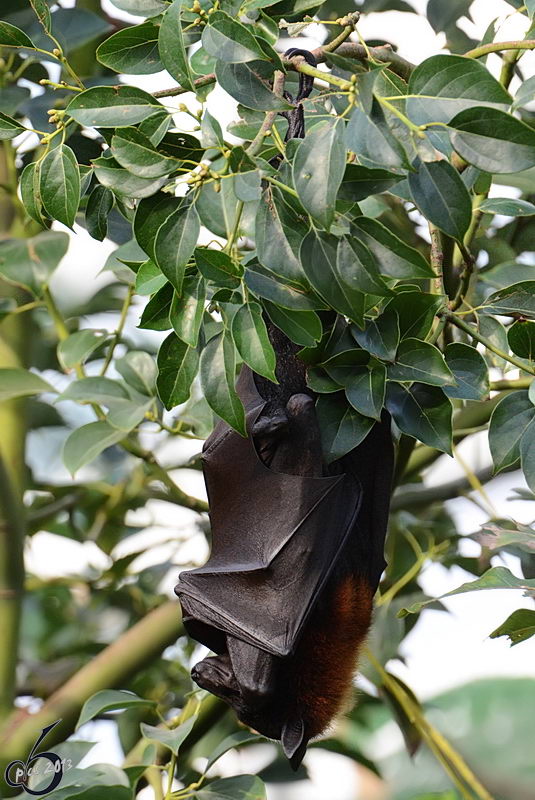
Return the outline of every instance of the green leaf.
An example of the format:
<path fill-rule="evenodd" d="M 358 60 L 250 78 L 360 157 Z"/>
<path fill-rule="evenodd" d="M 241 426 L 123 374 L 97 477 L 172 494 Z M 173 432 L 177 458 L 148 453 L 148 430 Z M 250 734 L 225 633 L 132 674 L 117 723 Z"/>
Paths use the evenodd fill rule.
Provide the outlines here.
<path fill-rule="evenodd" d="M 143 395 L 150 396 L 154 395 L 156 382 L 157 369 L 155 361 L 153 357 L 144 351 L 139 351 L 131 350 L 123 357 L 115 360 L 115 368 L 128 384 Z"/>
<path fill-rule="evenodd" d="M 111 147 L 113 156 L 120 165 L 138 177 L 149 179 L 162 177 L 168 175 L 179 166 L 179 162 L 162 154 L 155 149 L 150 139 L 137 129 L 132 127 L 119 128 L 117 135 L 112 136 Z"/>
<path fill-rule="evenodd" d="M 30 0 L 30 3 L 39 21 L 47 33 L 51 33 L 51 13 L 46 0 Z"/>
<path fill-rule="evenodd" d="M 235 353 L 234 344 L 228 333 L 222 332 L 210 339 L 202 353 L 200 361 L 200 376 L 201 384 L 206 400 L 214 412 L 242 435 L 246 437 L 245 415 L 242 403 L 234 388 L 235 378 Z"/>
<path fill-rule="evenodd" d="M 81 403 L 95 403 L 103 405 L 109 408 L 115 404 L 129 399 L 129 395 L 122 384 L 114 380 L 104 377 L 98 377 L 87 377 L 76 380 L 69 384 L 66 390 L 59 396 L 58 401 L 69 400 Z"/>
<path fill-rule="evenodd" d="M 224 147 L 224 138 L 221 126 L 217 119 L 206 109 L 201 120 L 201 143 L 203 147 L 208 149 L 213 147 L 217 148 Z"/>
<path fill-rule="evenodd" d="M 106 157 L 102 157 L 93 161 L 93 165 L 96 176 L 101 184 L 110 189 L 117 195 L 129 198 L 139 199 L 149 197 L 155 194 L 167 181 L 167 176 L 153 179 L 147 179 L 136 176 L 120 166 L 114 158 Z"/>
<path fill-rule="evenodd" d="M 89 127 L 121 127 L 133 125 L 153 115 L 157 110 L 162 108 L 161 104 L 149 94 L 135 87 L 120 85 L 115 87 L 101 86 L 93 87 L 75 95 L 67 106 L 66 113 L 81 125 Z"/>
<path fill-rule="evenodd" d="M 222 778 L 205 785 L 202 789 L 195 791 L 193 795 L 194 800 L 265 800 L 266 796 L 265 786 L 258 776 L 245 774 L 228 778 Z"/>
<path fill-rule="evenodd" d="M 325 308 L 324 304 L 309 292 L 288 286 L 276 277 L 258 267 L 246 269 L 244 279 L 249 290 L 257 296 L 268 300 L 283 308 L 294 310 L 311 310 Z"/>
<path fill-rule="evenodd" d="M 535 610 L 529 609 L 517 609 L 497 628 L 489 635 L 491 639 L 506 636 L 510 639 L 511 647 L 524 641 L 535 635 Z"/>
<path fill-rule="evenodd" d="M 232 321 L 232 335 L 238 351 L 244 362 L 249 365 L 254 372 L 267 378 L 275 383 L 278 383 L 275 373 L 276 361 L 275 353 L 271 344 L 263 318 L 261 306 L 257 303 L 251 302 L 241 306 L 234 315 Z"/>
<path fill-rule="evenodd" d="M 15 137 L 26 129 L 22 126 L 16 120 L 0 111 L 0 140 L 8 140 Z"/>
<path fill-rule="evenodd" d="M 323 394 L 318 398 L 316 407 L 319 426 L 321 431 L 324 454 L 328 463 L 338 460 L 355 448 L 366 438 L 374 423 L 373 419 L 362 415 L 348 404 L 342 392 L 335 394 Z"/>
<path fill-rule="evenodd" d="M 309 282 L 318 293 L 332 308 L 355 322 L 359 327 L 363 327 L 364 311 L 364 294 L 355 287 L 350 265 L 344 260 L 338 260 L 338 253 L 339 239 L 333 235 L 312 229 L 303 240 L 300 253 L 300 259 Z"/>
<path fill-rule="evenodd" d="M 472 205 L 470 196 L 457 170 L 446 161 L 439 161 L 427 162 L 420 161 L 417 171 L 409 174 L 408 180 L 412 198 L 424 217 L 449 236 L 459 241 L 463 240 L 470 224 L 472 213 Z"/>
<path fill-rule="evenodd" d="M 520 315 L 529 319 L 535 319 L 535 281 L 522 281 L 492 294 L 486 298 L 484 305 L 480 309 L 480 314 L 502 315 L 509 316 Z"/>
<path fill-rule="evenodd" d="M 80 199 L 80 177 L 77 159 L 71 148 L 63 144 L 49 151 L 42 162 L 40 176 L 40 191 L 42 203 L 49 216 L 63 223 L 71 229 L 74 222 Z"/>
<path fill-rule="evenodd" d="M 311 130 L 298 146 L 293 163 L 293 182 L 303 207 L 321 226 L 328 230 L 334 219 L 337 194 L 344 175 L 346 160 L 346 152 L 343 131 L 343 121 L 333 120 L 320 123 Z"/>
<path fill-rule="evenodd" d="M 487 398 L 490 390 L 488 368 L 484 358 L 475 348 L 461 342 L 453 342 L 446 347 L 445 358 L 447 364 L 457 382 L 457 386 L 450 387 L 446 386 L 443 391 L 450 399 L 483 400 Z"/>
<path fill-rule="evenodd" d="M 240 278 L 242 274 L 241 268 L 238 263 L 233 261 L 229 255 L 219 250 L 201 247 L 195 248 L 195 260 L 199 271 L 204 278 L 215 283 L 219 286 L 225 288 L 237 288 L 240 284 Z"/>
<path fill-rule="evenodd" d="M 378 265 L 369 248 L 355 237 L 349 237 L 345 236 L 340 239 L 337 252 L 337 265 L 339 273 L 344 276 L 347 283 L 360 292 L 380 297 L 392 295 L 392 291 L 379 273 Z"/>
<path fill-rule="evenodd" d="M 162 0 L 113 0 L 113 5 L 122 10 L 134 15 L 152 17 L 162 13 L 165 11 L 166 5 Z"/>
<path fill-rule="evenodd" d="M 175 293 L 171 307 L 170 316 L 170 321 L 177 336 L 190 347 L 195 348 L 197 344 L 204 311 L 206 290 L 203 278 L 197 275 L 185 277 L 181 297 Z"/>
<path fill-rule="evenodd" d="M 420 252 L 406 244 L 381 223 L 368 217 L 360 216 L 353 220 L 351 231 L 352 235 L 361 239 L 372 252 L 380 266 L 380 273 L 396 279 L 434 277 L 434 272 L 429 264 Z"/>
<path fill-rule="evenodd" d="M 521 321 L 519 320 L 507 329 L 507 339 L 512 352 L 521 357 L 535 362 L 535 322 Z"/>
<path fill-rule="evenodd" d="M 92 238 L 101 241 L 106 237 L 108 228 L 108 217 L 114 205 L 114 198 L 112 192 L 103 186 L 99 185 L 94 188 L 89 197 L 86 208 L 85 217 L 87 229 Z"/>
<path fill-rule="evenodd" d="M 535 0 L 526 0 L 525 4 L 529 15 L 532 19 L 535 15 Z"/>
<path fill-rule="evenodd" d="M 0 46 L 15 47 L 26 47 L 34 49 L 35 47 L 31 39 L 21 30 L 15 26 L 5 21 L 0 20 Z"/>
<path fill-rule="evenodd" d="M 510 173 L 519 172 L 535 166 L 535 130 L 523 122 L 500 110 L 480 107 L 476 107 L 462 112 L 451 121 L 451 141 L 454 148 L 465 160 L 482 170 L 491 173 Z"/>
<path fill-rule="evenodd" d="M 72 334 L 58 344 L 58 357 L 64 368 L 69 369 L 78 364 L 82 364 L 94 350 L 95 350 L 108 338 L 109 334 L 100 330 L 87 329 L 83 329 Z"/>
<path fill-rule="evenodd" d="M 514 100 L 513 107 L 515 109 L 530 104 L 533 100 L 535 89 L 535 74 L 523 82 L 516 93 Z"/>
<path fill-rule="evenodd" d="M 174 292 L 173 287 L 166 281 L 165 285 L 160 289 L 156 293 L 150 300 L 142 314 L 139 326 L 140 328 L 161 331 L 168 331 L 172 326 L 169 318 Z"/>
<path fill-rule="evenodd" d="M 384 113 L 378 102 L 374 99 L 371 114 L 367 115 L 359 108 L 355 108 L 350 118 L 346 131 L 346 144 L 348 149 L 359 155 L 359 160 L 366 166 L 373 166 L 377 165 L 384 169 L 397 170 L 408 167 L 407 156 L 401 144 L 395 137 L 387 123 Z"/>
<path fill-rule="evenodd" d="M 163 727 L 155 727 L 142 722 L 140 726 L 142 734 L 145 738 L 162 744 L 169 749 L 177 756 L 180 748 L 184 741 L 190 733 L 195 723 L 197 716 L 193 715 L 180 725 L 175 728 L 171 729 Z"/>
<path fill-rule="evenodd" d="M 494 464 L 495 472 L 497 473 L 508 467 L 515 465 L 520 460 L 520 441 L 524 433 L 535 417 L 535 408 L 531 402 L 527 391 L 516 391 L 505 396 L 496 406 L 491 417 L 489 431 L 489 444 Z"/>
<path fill-rule="evenodd" d="M 149 21 L 138 25 L 127 27 L 115 33 L 105 41 L 97 48 L 96 55 L 99 62 L 117 72 L 131 74 L 152 74 L 160 71 L 164 68 L 159 56 L 158 45 L 159 27 Z"/>
<path fill-rule="evenodd" d="M 66 439 L 63 449 L 63 461 L 69 472 L 73 475 L 81 468 L 94 459 L 107 448 L 117 443 L 125 436 L 124 431 L 117 430 L 104 421 L 98 421 L 83 426 L 74 430 Z"/>
<path fill-rule="evenodd" d="M 174 0 L 165 13 L 160 27 L 159 42 L 160 57 L 166 69 L 175 80 L 184 88 L 190 91 L 195 91 L 193 78 L 190 67 L 182 27 L 182 14 L 183 4 L 182 0 Z"/>
<path fill-rule="evenodd" d="M 492 198 L 483 201 L 479 207 L 480 211 L 490 214 L 500 214 L 506 216 L 517 217 L 530 216 L 535 215 L 535 205 L 525 200 L 508 198 Z"/>
<path fill-rule="evenodd" d="M 239 747 L 244 744 L 252 742 L 261 742 L 265 741 L 264 737 L 242 730 L 228 736 L 218 744 L 210 756 L 204 770 L 205 773 L 227 752 L 232 749 Z"/>
<path fill-rule="evenodd" d="M 331 393 L 339 393 L 343 387 L 335 380 L 321 367 L 312 367 L 307 370 L 306 377 L 306 382 L 308 387 L 318 394 Z"/>
<path fill-rule="evenodd" d="M 179 207 L 159 228 L 154 243 L 154 261 L 179 294 L 181 293 L 185 270 L 189 260 L 193 254 L 200 232 L 200 221 L 194 205 Z"/>
<path fill-rule="evenodd" d="M 158 354 L 158 369 L 157 388 L 158 394 L 167 411 L 184 402 L 189 398 L 192 382 L 196 375 L 199 363 L 199 358 L 197 350 L 179 339 L 175 333 L 171 333 L 161 344 Z"/>
<path fill-rule="evenodd" d="M 159 291 L 167 282 L 166 278 L 150 258 L 140 266 L 136 274 L 135 289 L 136 293 L 143 296 L 152 294 Z"/>
<path fill-rule="evenodd" d="M 217 60 L 215 70 L 217 80 L 221 87 L 239 103 L 254 110 L 267 111 L 280 111 L 289 110 L 293 107 L 284 99 L 274 94 L 269 83 L 273 69 L 267 62 L 257 61 L 233 64 Z"/>
<path fill-rule="evenodd" d="M 388 171 L 384 169 L 370 168 L 355 164 L 347 164 L 345 170 L 342 183 L 339 191 L 338 198 L 353 202 L 359 202 L 371 196 L 385 192 L 392 186 L 403 179 L 403 176 Z"/>
<path fill-rule="evenodd" d="M 139 245 L 153 261 L 155 261 L 154 248 L 155 239 L 161 227 L 168 219 L 174 213 L 180 208 L 183 199 L 161 192 L 143 200 L 138 204 L 133 224 L 134 234 Z"/>
<path fill-rule="evenodd" d="M 205 26 L 202 36 L 202 45 L 208 54 L 224 62 L 233 63 L 247 62 L 266 58 L 265 54 L 250 29 L 223 11 L 217 11 L 208 18 L 209 24 Z"/>
<path fill-rule="evenodd" d="M 419 613 L 425 606 L 448 597 L 470 592 L 491 589 L 521 589 L 532 594 L 535 590 L 535 580 L 529 580 L 516 578 L 506 567 L 493 567 L 486 572 L 479 578 L 473 581 L 463 584 L 457 588 L 437 598 L 413 604 L 399 612 L 399 616 L 407 616 L 408 614 Z"/>
<path fill-rule="evenodd" d="M 364 330 L 353 328 L 352 333 L 359 345 L 370 354 L 382 360 L 390 361 L 394 361 L 399 343 L 400 339 L 400 331 L 398 314 L 394 311 L 387 309 L 380 316 L 373 320 L 367 321 Z"/>
<path fill-rule="evenodd" d="M 264 299 L 263 305 L 267 314 L 275 326 L 285 333 L 288 338 L 295 343 L 304 347 L 314 347 L 320 340 L 322 336 L 322 327 L 321 320 L 315 312 L 310 310 L 292 310 L 280 307 Z"/>
<path fill-rule="evenodd" d="M 45 392 L 56 392 L 56 390 L 46 381 L 34 373 L 24 369 L 14 368 L 0 368 L 0 402 L 4 402 L 19 397 L 35 395 Z"/>
<path fill-rule="evenodd" d="M 408 97 L 406 109 L 409 117 L 417 126 L 430 122 L 440 122 L 447 123 L 460 112 L 478 106 L 497 106 L 508 107 L 512 100 L 511 96 L 491 74 L 483 64 L 476 60 L 457 55 L 440 54 L 430 57 L 417 66 L 411 75 L 408 91 L 410 95 L 422 95 L 418 97 Z"/>
<path fill-rule="evenodd" d="M 154 707 L 158 704 L 155 701 L 144 699 L 129 691 L 123 690 L 102 690 L 91 696 L 83 705 L 75 730 L 77 730 L 83 725 L 98 715 L 108 711 L 136 707 Z"/>
<path fill-rule="evenodd" d="M 368 367 L 355 367 L 353 374 L 345 384 L 345 393 L 348 401 L 355 410 L 367 417 L 380 420 L 385 397 L 386 385 L 386 367 L 379 362 L 374 362 Z"/>
<path fill-rule="evenodd" d="M 257 255 L 259 262 L 276 275 L 294 284 L 306 286 L 306 278 L 299 260 L 299 249 L 306 230 L 296 215 L 287 205 L 282 202 L 272 187 L 268 186 L 259 204 L 255 222 L 255 232 Z"/>
<path fill-rule="evenodd" d="M 410 387 L 400 384 L 391 384 L 387 385 L 386 406 L 400 430 L 406 434 L 429 446 L 452 455 L 452 406 L 449 400 L 439 388 L 420 384 L 414 384 Z"/>
<path fill-rule="evenodd" d="M 45 217 L 40 194 L 40 176 L 41 162 L 34 162 L 27 165 L 23 170 L 20 179 L 20 190 L 22 203 L 27 214 L 42 227 L 48 227 Z"/>
<path fill-rule="evenodd" d="M 535 491 L 535 422 L 533 419 L 522 435 L 520 443 L 521 465 L 527 483 L 532 492 Z M 533 393 L 530 391 L 530 401 L 533 402 Z"/>
<path fill-rule="evenodd" d="M 388 366 L 388 378 L 393 381 L 400 382 L 418 381 L 422 383 L 437 386 L 451 386 L 455 384 L 455 379 L 447 365 L 440 350 L 430 343 L 413 338 L 405 338 L 400 344 L 396 356 L 395 363 Z"/>

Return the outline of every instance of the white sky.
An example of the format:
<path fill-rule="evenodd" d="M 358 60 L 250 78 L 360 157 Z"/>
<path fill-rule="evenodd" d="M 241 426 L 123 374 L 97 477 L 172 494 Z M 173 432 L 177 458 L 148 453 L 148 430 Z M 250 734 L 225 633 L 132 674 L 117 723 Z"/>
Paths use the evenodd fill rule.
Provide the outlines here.
<path fill-rule="evenodd" d="M 427 610 L 402 646 L 406 664 L 394 663 L 391 668 L 404 679 L 421 698 L 427 698 L 443 690 L 470 680 L 490 676 L 535 676 L 535 638 L 511 649 L 504 639 L 490 640 L 488 634 L 520 605 L 531 606 L 518 591 L 502 590 L 464 595 L 444 601 L 451 614 Z M 54 277 L 52 288 L 58 297 L 81 300 L 94 292 L 107 278 L 97 275 L 113 246 L 109 241 L 97 244 L 81 229 L 77 228 L 68 255 Z M 435 35 L 425 19 L 396 11 L 365 16 L 358 26 L 364 38 L 384 38 L 397 44 L 401 55 L 416 63 L 440 51 L 444 37 Z M 357 778 L 353 765 L 331 754 L 314 753 L 307 756 L 307 763 L 314 772 L 314 783 L 288 785 L 271 790 L 270 800 L 348 800 L 355 797 Z M 206 550 L 203 538 L 191 528 L 194 516 L 185 510 L 177 520 L 176 508 L 154 502 L 147 511 L 135 515 L 136 519 L 151 527 L 135 541 L 144 540 L 149 548 L 136 567 L 159 562 L 176 550 L 175 544 L 155 544 L 178 532 L 181 539 L 190 532 L 192 537 L 180 556 L 204 558 Z M 93 543 L 79 544 L 45 532 L 35 535 L 27 552 L 29 569 L 45 576 L 82 571 L 88 563 L 104 566 L 106 558 Z M 501 18 L 498 40 L 521 38 L 527 27 L 527 21 L 502 0 L 476 0 L 472 7 L 473 24 L 464 19 L 460 26 L 475 39 L 481 38 L 492 19 Z M 528 522 L 535 518 L 534 503 L 508 502 L 512 488 L 524 485 L 520 475 L 516 473 L 494 480 L 488 491 L 498 512 Z M 472 577 L 458 568 L 448 571 L 439 565 L 430 565 L 422 576 L 421 585 L 432 596 L 452 589 Z M 84 763 L 113 759 L 120 764 L 120 754 L 104 725 L 90 725 L 83 734 L 100 741 Z M 473 532 L 486 519 L 481 511 L 464 498 L 448 502 L 448 507 L 464 533 Z M 221 121 L 227 122 L 234 118 L 234 102 L 218 89 L 210 97 L 210 108 Z M 427 479 L 427 483 L 441 483 L 458 476 L 461 467 L 447 457 L 443 457 Z M 149 90 L 162 89 L 175 83 L 165 72 L 154 76 L 130 76 L 127 81 Z M 173 475 L 185 490 L 199 497 L 205 493 L 199 472 L 184 470 Z M 256 769 L 253 764 L 244 762 L 242 755 L 229 754 L 226 764 L 226 773 Z M 476 448 L 463 454 L 473 462 L 486 463 L 489 457 L 486 443 L 480 436 Z M 47 471 L 59 470 L 62 481 L 66 476 L 60 465 L 59 452 L 47 455 Z M 129 317 L 128 333 L 134 335 L 140 310 L 134 306 Z M 535 54 L 529 54 L 522 60 L 528 74 L 535 72 Z M 336 795 L 328 782 L 334 768 L 338 775 Z M 191 126 L 191 118 L 181 114 L 176 118 L 188 130 Z M 411 0 L 412 5 L 422 11 L 426 5 L 426 0 Z M 499 70 L 499 59 L 492 56 L 488 63 Z M 176 578 L 171 574 L 165 586 L 171 590 Z M 105 318 L 104 325 L 113 329 L 116 321 Z M 517 571 L 516 559 L 509 559 L 508 566 Z M 305 42 L 312 47 L 322 43 L 320 39 Z M 92 475 L 90 466 L 81 478 Z M 117 9 L 108 4 L 110 11 L 117 16 Z"/>

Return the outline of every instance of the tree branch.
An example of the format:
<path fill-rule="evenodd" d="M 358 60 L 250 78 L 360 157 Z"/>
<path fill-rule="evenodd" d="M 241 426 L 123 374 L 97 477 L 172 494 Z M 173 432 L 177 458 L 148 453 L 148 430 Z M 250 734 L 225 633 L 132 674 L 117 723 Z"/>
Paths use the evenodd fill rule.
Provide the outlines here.
<path fill-rule="evenodd" d="M 51 746 L 67 738 L 73 731 L 81 709 L 86 700 L 96 692 L 108 688 L 124 686 L 132 676 L 149 664 L 168 646 L 174 643 L 183 631 L 179 607 L 177 603 L 169 601 L 148 614 L 83 667 L 46 701 L 42 708 L 35 715 L 19 710 L 14 712 L 3 730 L 0 739 L 0 776 L 3 776 L 5 766 L 13 759 L 24 759 L 28 753 L 42 728 L 61 718 L 61 723 L 54 728 L 47 737 L 46 744 Z"/>
<path fill-rule="evenodd" d="M 492 43 L 480 46 L 464 54 L 466 57 L 475 59 L 483 57 L 489 54 L 510 50 L 535 50 L 535 40 L 519 40 L 515 41 Z"/>

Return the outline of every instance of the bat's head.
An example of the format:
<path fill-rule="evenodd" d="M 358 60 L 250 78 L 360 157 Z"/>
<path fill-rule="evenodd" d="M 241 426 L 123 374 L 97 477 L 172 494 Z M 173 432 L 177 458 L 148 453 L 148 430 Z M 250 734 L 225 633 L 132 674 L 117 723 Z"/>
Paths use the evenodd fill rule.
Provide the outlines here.
<path fill-rule="evenodd" d="M 251 687 L 241 686 L 236 677 L 229 654 L 208 657 L 193 667 L 191 674 L 194 681 L 202 688 L 221 698 L 233 708 L 239 720 L 258 733 L 272 739 L 280 740 L 283 750 L 293 769 L 297 770 L 305 754 L 309 739 L 304 722 L 301 717 L 290 712 L 288 704 L 288 686 L 283 691 L 271 693 L 251 691 Z"/>

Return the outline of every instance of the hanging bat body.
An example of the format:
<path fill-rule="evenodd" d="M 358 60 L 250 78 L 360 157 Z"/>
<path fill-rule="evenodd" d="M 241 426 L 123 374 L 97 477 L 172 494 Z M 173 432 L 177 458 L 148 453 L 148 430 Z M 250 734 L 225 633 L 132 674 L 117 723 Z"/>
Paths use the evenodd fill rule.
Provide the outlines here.
<path fill-rule="evenodd" d="M 360 647 L 371 622 L 372 600 L 384 566 L 383 548 L 387 521 L 393 459 L 389 417 L 376 424 L 364 442 L 342 459 L 325 469 L 313 397 L 306 387 L 304 366 L 295 355 L 295 347 L 272 325 L 269 330 L 277 355 L 279 385 L 272 384 L 243 367 L 236 388 L 245 406 L 248 437 L 244 438 L 221 421 L 203 446 L 203 466 L 211 510 L 212 550 L 206 566 L 181 573 L 176 591 L 182 605 L 184 624 L 190 635 L 217 653 L 196 664 L 191 677 L 202 687 L 229 702 L 242 722 L 267 737 L 279 739 L 294 769 L 300 764 L 309 740 L 324 732 L 333 718 L 347 706 Z"/>

